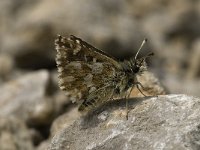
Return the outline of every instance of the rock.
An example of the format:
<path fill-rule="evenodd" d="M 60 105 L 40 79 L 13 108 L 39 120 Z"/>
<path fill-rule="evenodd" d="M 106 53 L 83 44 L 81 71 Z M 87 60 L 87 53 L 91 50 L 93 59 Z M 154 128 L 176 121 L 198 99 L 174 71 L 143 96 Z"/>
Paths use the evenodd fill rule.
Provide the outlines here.
<path fill-rule="evenodd" d="M 53 72 L 55 69 L 55 59 L 54 40 L 57 34 L 66 35 L 74 34 L 98 48 L 108 52 L 108 53 L 121 60 L 126 59 L 134 55 L 143 39 L 147 37 L 149 41 L 144 47 L 139 55 L 141 57 L 150 51 L 155 52 L 155 57 L 149 60 L 148 64 L 152 70 L 157 70 L 155 75 L 163 79 L 163 83 L 171 93 L 181 93 L 200 96 L 199 77 L 199 61 L 200 9 L 200 1 L 196 0 L 192 1 L 184 0 L 169 1 L 153 0 L 144 1 L 138 0 L 125 1 L 115 0 L 104 0 L 98 1 L 90 0 L 77 2 L 73 0 L 69 0 L 65 1 L 61 0 L 36 1 L 22 0 L 5 0 L 0 2 L 0 107 L 0 118 L 7 118 L 11 116 L 21 120 L 31 127 L 34 127 L 33 140 L 34 145 L 40 144 L 38 148 L 44 149 L 48 142 L 39 143 L 48 138 L 51 124 L 53 122 L 50 135 L 53 136 L 63 129 L 73 128 L 70 125 L 79 117 L 70 101 L 57 89 L 57 72 Z M 149 96 L 169 93 L 153 74 L 145 74 L 138 79 L 147 90 L 144 93 Z M 108 111 L 102 111 L 93 121 L 89 121 L 91 132 L 83 125 L 90 134 L 97 128 L 91 129 L 99 119 L 102 124 L 113 118 L 112 111 L 108 109 Z M 135 88 L 131 93 L 131 97 L 143 97 L 139 91 Z M 30 70 L 36 70 L 42 68 L 49 69 L 50 74 L 46 71 L 38 71 L 30 72 Z M 114 111 L 117 114 L 124 116 L 124 111 Z M 107 142 L 105 137 L 103 144 Z M 132 109 L 130 115 L 134 114 Z M 130 140 L 134 145 L 134 140 Z M 169 77 L 168 74 L 174 74 Z M 109 102 L 114 105 L 115 102 Z M 12 147 L 7 148 L 12 150 Z M 173 75 L 178 76 L 174 78 Z M 194 142 L 196 137 L 194 136 Z"/>
<path fill-rule="evenodd" d="M 50 98 L 46 98 L 44 97 L 42 101 L 40 98 L 40 102 L 35 102 L 39 104 L 35 104 L 35 105 L 32 109 L 32 111 L 30 108 L 29 113 L 29 119 L 27 119 L 28 123 L 31 125 L 46 125 L 50 124 L 53 118 L 54 111 L 54 107 L 53 105 L 54 103 L 52 99 Z"/>
<path fill-rule="evenodd" d="M 194 42 L 192 51 L 189 57 L 188 56 L 189 67 L 187 73 L 187 77 L 188 79 L 199 78 L 200 76 L 200 49 L 199 51 L 200 47 L 200 39 L 199 39 L 195 42 Z"/>
<path fill-rule="evenodd" d="M 57 118 L 54 121 L 51 127 L 51 137 L 52 137 L 58 132 L 62 129 L 67 127 L 74 123 L 74 121 L 78 119 L 80 117 L 80 113 L 78 111 L 77 107 L 69 109 L 66 113 L 65 113 L 61 115 Z"/>
<path fill-rule="evenodd" d="M 50 76 L 51 74 L 51 79 L 53 87 L 53 90 L 55 94 L 53 96 L 52 94 L 52 98 L 54 102 L 54 104 L 55 114 L 58 115 L 62 114 L 64 112 L 68 111 L 68 110 L 70 107 L 72 103 L 67 97 L 63 91 L 61 90 L 60 89 L 58 85 L 58 74 L 57 69 L 55 70 L 52 72 L 51 72 Z"/>
<path fill-rule="evenodd" d="M 53 112 L 53 103 L 51 99 L 47 97 L 47 90 L 49 82 L 49 74 L 46 70 L 43 70 L 39 71 L 26 74 L 19 78 L 12 81 L 6 83 L 2 86 L 0 88 L 0 96 L 1 94 L 0 103 L 0 116 L 4 117 L 13 116 L 14 116 L 32 124 L 42 124 L 48 120 L 52 117 L 51 115 Z"/>
<path fill-rule="evenodd" d="M 136 98 L 129 100 L 130 107 L 129 118 L 127 121 L 125 117 L 125 100 L 114 101 L 110 102 L 96 110 L 91 114 L 76 121 L 73 125 L 65 127 L 54 136 L 47 150 L 61 150 L 65 149 L 74 150 L 74 149 L 79 150 L 85 149 L 90 150 L 98 149 L 99 150 L 133 149 L 142 150 L 146 149 L 151 150 L 167 149 L 188 150 L 200 149 L 199 139 L 200 140 L 199 134 L 200 118 L 200 99 L 191 96 L 183 95 L 163 95 L 163 96 L 144 98 Z"/>
<path fill-rule="evenodd" d="M 14 69 L 14 65 L 13 58 L 6 54 L 0 54 L 0 83 L 2 79 L 2 81 L 9 79 L 9 76 L 10 78 L 12 72 Z"/>
<path fill-rule="evenodd" d="M 36 149 L 37 150 L 46 150 L 47 149 L 50 142 L 50 140 L 45 140 L 47 141 L 43 141 Z"/>
<path fill-rule="evenodd" d="M 169 91 L 169 93 L 175 93 L 173 94 L 178 93 L 176 94 L 180 93 L 184 94 L 193 95 L 200 97 L 200 91 L 199 93 L 200 89 L 200 83 L 199 79 L 192 79 L 194 80 L 188 79 L 180 78 L 176 76 L 169 75 L 165 75 L 165 79 L 162 80 L 162 82 Z"/>
<path fill-rule="evenodd" d="M 152 73 L 148 71 L 146 71 L 142 74 L 137 76 L 138 83 L 139 81 L 144 88 L 143 90 L 139 84 L 139 88 L 142 92 L 142 93 L 135 87 L 133 89 L 131 93 L 130 97 L 144 97 L 143 93 L 146 95 L 150 96 L 154 96 L 167 94 L 167 92 L 166 88 L 162 85 L 157 77 Z"/>
<path fill-rule="evenodd" d="M 31 135 L 25 124 L 22 120 L 16 118 L 10 117 L 0 117 L 0 149 L 3 150 L 33 150 L 34 148 L 32 142 Z"/>

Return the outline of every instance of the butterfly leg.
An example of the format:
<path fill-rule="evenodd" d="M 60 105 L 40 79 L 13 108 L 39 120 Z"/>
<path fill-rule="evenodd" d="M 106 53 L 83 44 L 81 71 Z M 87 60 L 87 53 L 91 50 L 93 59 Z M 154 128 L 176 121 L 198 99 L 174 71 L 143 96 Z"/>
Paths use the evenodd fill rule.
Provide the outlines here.
<path fill-rule="evenodd" d="M 135 84 L 137 88 L 143 96 L 147 97 L 148 96 L 144 94 L 139 87 L 139 86 L 144 90 L 145 90 L 144 86 L 139 82 L 135 82 L 134 84 Z"/>
<path fill-rule="evenodd" d="M 109 99 L 112 100 L 114 100 L 114 89 Z"/>
<path fill-rule="evenodd" d="M 132 91 L 133 87 L 131 87 L 131 89 L 128 95 L 125 97 L 126 101 L 126 118 L 128 121 L 128 112 L 129 114 L 128 105 L 128 101 L 130 97 L 130 95 Z"/>

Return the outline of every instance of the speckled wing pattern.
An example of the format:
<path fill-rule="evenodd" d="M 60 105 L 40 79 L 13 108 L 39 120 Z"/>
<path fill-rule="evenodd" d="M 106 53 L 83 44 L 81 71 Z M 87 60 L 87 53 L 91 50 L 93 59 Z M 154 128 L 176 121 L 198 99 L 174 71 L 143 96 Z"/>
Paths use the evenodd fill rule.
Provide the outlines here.
<path fill-rule="evenodd" d="M 107 54 L 102 51 L 97 49 L 79 38 L 71 35 L 70 37 L 66 38 L 62 36 L 58 35 L 55 41 L 55 45 L 57 53 L 56 56 L 56 61 L 58 69 L 59 76 L 59 86 L 72 101 L 73 102 L 81 103 L 79 110 L 84 110 L 88 106 L 92 106 L 96 103 L 101 103 L 106 100 L 112 98 L 115 86 L 114 82 L 113 82 L 116 72 L 120 69 L 120 65 L 115 59 L 111 57 Z"/>

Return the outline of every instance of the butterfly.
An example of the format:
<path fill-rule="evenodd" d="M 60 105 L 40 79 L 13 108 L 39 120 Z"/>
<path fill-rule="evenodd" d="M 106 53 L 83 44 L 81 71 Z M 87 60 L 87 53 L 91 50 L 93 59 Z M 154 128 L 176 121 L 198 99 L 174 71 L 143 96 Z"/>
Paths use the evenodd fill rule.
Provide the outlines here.
<path fill-rule="evenodd" d="M 65 91 L 65 93 L 72 102 L 80 103 L 78 110 L 82 112 L 87 111 L 105 102 L 113 99 L 116 97 L 129 97 L 131 90 L 135 85 L 142 94 L 142 92 L 139 87 L 143 87 L 140 82 L 137 81 L 137 75 L 141 74 L 147 70 L 146 58 L 153 55 L 153 53 L 149 53 L 149 54 L 141 58 L 137 58 L 142 46 L 146 43 L 146 39 L 143 41 L 139 49 L 134 57 L 128 60 L 120 61 L 104 52 L 96 48 L 84 41 L 79 38 L 72 35 L 67 38 L 60 35 L 58 35 L 55 41 L 56 57 L 56 62 L 58 70 L 59 86 L 61 90 Z"/>

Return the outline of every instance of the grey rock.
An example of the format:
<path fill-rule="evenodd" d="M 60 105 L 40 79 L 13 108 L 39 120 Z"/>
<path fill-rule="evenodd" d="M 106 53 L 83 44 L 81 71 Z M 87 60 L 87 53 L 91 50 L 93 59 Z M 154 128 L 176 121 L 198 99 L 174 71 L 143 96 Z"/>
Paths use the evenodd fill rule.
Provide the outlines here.
<path fill-rule="evenodd" d="M 0 149 L 3 150 L 33 150 L 34 148 L 32 143 L 31 134 L 30 134 L 28 129 L 23 121 L 19 119 L 11 117 L 0 117 Z"/>
<path fill-rule="evenodd" d="M 140 150 L 148 149 L 149 150 L 159 150 L 163 149 L 172 150 L 196 150 L 200 149 L 200 138 L 199 134 L 200 118 L 199 114 L 200 112 L 200 99 L 195 97 L 184 95 L 163 95 L 163 96 L 144 98 L 136 98 L 129 100 L 130 107 L 132 108 L 129 113 L 129 119 L 126 121 L 125 114 L 125 102 L 122 100 L 112 102 L 103 106 L 89 115 L 85 116 L 77 121 L 72 125 L 63 129 L 54 136 L 47 150 L 61 150 L 66 149 L 75 150 L 120 150 L 124 149 L 129 150 L 135 149 Z"/>
<path fill-rule="evenodd" d="M 73 124 L 75 120 L 76 121 L 80 116 L 80 112 L 79 114 L 77 107 L 69 109 L 66 113 L 65 113 L 61 115 L 57 118 L 54 121 L 51 127 L 51 137 L 52 137 L 58 132 L 64 128 L 65 128 Z"/>
<path fill-rule="evenodd" d="M 47 141 L 43 141 L 42 144 L 41 142 L 39 146 L 37 146 L 36 150 L 46 150 L 47 149 L 50 142 L 50 140 L 45 140 Z"/>
<path fill-rule="evenodd" d="M 14 69 L 14 64 L 13 59 L 10 55 L 4 54 L 0 54 L 0 82 L 3 81 L 8 80 L 11 75 L 11 74 Z"/>
<path fill-rule="evenodd" d="M 198 40 L 194 42 L 192 52 L 191 51 L 189 58 L 188 56 L 189 67 L 187 73 L 187 77 L 190 79 L 196 78 L 200 77 L 200 39 L 198 39 Z"/>
<path fill-rule="evenodd" d="M 0 88 L 0 116 L 4 117 L 13 116 L 14 116 L 32 124 L 41 124 L 45 122 L 50 118 L 53 111 L 53 104 L 52 99 L 48 98 L 47 95 L 47 90 L 49 82 L 49 74 L 46 70 L 43 70 L 39 71 L 26 74 L 19 78 L 6 83 L 2 86 Z"/>
<path fill-rule="evenodd" d="M 166 78 L 162 80 L 162 82 L 166 87 L 169 91 L 169 93 L 178 94 L 183 94 L 194 95 L 200 97 L 200 85 L 199 87 L 200 83 L 200 80 L 198 79 L 192 79 L 194 80 L 188 79 L 180 78 L 177 76 L 169 75 L 169 74 L 167 75 L 166 73 L 165 77 Z"/>
<path fill-rule="evenodd" d="M 51 94 L 47 92 L 49 87 L 49 77 L 48 73 L 32 72 L 28 75 L 24 75 L 27 70 L 23 72 L 19 68 L 37 69 L 40 68 L 55 68 L 55 61 L 54 63 L 55 52 L 53 44 L 56 34 L 61 34 L 66 35 L 73 34 L 87 41 L 98 48 L 107 51 L 117 57 L 123 58 L 132 56 L 139 46 L 145 36 L 150 40 L 141 52 L 140 56 L 149 51 L 154 51 L 156 56 L 149 61 L 148 65 L 157 69 L 157 74 L 164 78 L 164 85 L 168 88 L 171 93 L 182 93 L 195 95 L 199 96 L 199 54 L 200 12 L 200 1 L 195 1 L 182 0 L 172 1 L 152 0 L 146 1 L 134 0 L 130 1 L 110 0 L 111 1 L 104 0 L 98 1 L 90 0 L 77 2 L 73 0 L 69 0 L 65 1 L 61 0 L 36 1 L 24 0 L 4 0 L 0 2 L 0 96 L 0 117 L 6 117 L 13 116 L 29 123 L 37 125 L 50 124 L 52 120 L 62 113 L 65 113 L 54 121 L 51 131 L 52 136 L 64 128 L 68 128 L 78 115 L 71 108 L 71 102 L 60 92 Z M 165 94 L 166 90 L 162 86 L 157 79 L 150 75 L 144 75 L 141 79 L 142 84 L 148 88 L 147 95 L 152 95 Z M 92 123 L 88 122 L 92 127 L 97 119 L 104 122 L 112 118 L 111 110 L 108 111 L 104 111 L 97 115 Z M 57 92 L 57 77 L 53 76 L 53 88 L 56 87 L 55 92 Z M 137 89 L 131 93 L 131 97 L 141 96 Z M 1 83 L 10 80 L 10 77 L 14 80 L 3 85 Z M 177 75 L 176 80 L 167 73 Z M 193 132 L 191 138 L 198 139 L 198 134 L 193 137 Z M 43 149 L 43 143 L 41 143 L 41 149 Z M 186 76 L 190 80 L 185 80 Z M 124 113 L 120 113 L 123 118 Z M 39 136 L 33 135 L 37 138 Z"/>
<path fill-rule="evenodd" d="M 62 113 L 66 111 L 69 111 L 67 110 L 71 107 L 70 106 L 72 103 L 68 97 L 67 99 L 67 97 L 63 91 L 61 91 L 58 85 L 58 75 L 57 68 L 56 70 L 52 71 L 50 75 L 51 75 L 51 80 L 53 87 L 54 95 L 52 95 L 52 98 L 54 102 L 55 115 L 56 113 L 57 115 Z"/>

